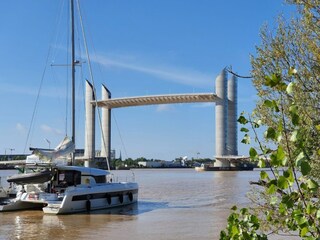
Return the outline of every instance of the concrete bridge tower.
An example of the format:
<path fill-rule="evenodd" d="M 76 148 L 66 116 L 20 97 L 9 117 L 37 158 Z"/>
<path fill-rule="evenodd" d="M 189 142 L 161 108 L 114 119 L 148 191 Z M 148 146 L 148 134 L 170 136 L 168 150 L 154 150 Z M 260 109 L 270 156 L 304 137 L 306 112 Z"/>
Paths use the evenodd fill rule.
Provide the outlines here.
<path fill-rule="evenodd" d="M 237 80 L 236 76 L 232 75 L 230 79 L 228 81 L 228 123 L 227 130 L 228 128 L 227 134 L 228 138 L 227 145 L 227 151 L 228 155 L 232 155 L 234 156 L 238 155 L 238 151 L 237 132 Z"/>
<path fill-rule="evenodd" d="M 230 163 L 229 160 L 224 158 L 225 156 L 230 155 L 238 155 L 237 142 L 237 80 L 235 76 L 232 76 L 227 82 L 227 73 L 226 69 L 222 69 L 224 70 L 217 76 L 216 81 L 216 94 L 218 98 L 216 102 L 215 112 L 216 118 L 216 128 L 215 126 L 216 134 L 216 161 L 215 166 L 222 167 L 230 167 Z"/>
<path fill-rule="evenodd" d="M 110 161 L 111 143 L 111 109 L 109 108 L 102 108 L 102 124 L 101 143 L 101 157 L 104 157 Z M 111 99 L 111 93 L 104 84 L 103 86 L 102 84 L 102 100 L 107 100 Z"/>
<path fill-rule="evenodd" d="M 86 116 L 85 121 L 85 145 L 84 158 L 86 162 L 85 164 L 89 166 L 90 166 L 93 161 L 92 161 L 95 157 L 95 106 L 90 103 L 95 100 L 94 92 L 93 89 L 93 85 L 88 81 L 86 81 L 85 110 L 86 114 L 84 115 Z"/>
<path fill-rule="evenodd" d="M 216 94 L 218 98 L 216 102 L 215 112 L 216 124 L 216 156 L 223 156 L 227 154 L 227 113 L 228 109 L 227 88 L 227 74 L 225 69 L 217 76 L 216 81 Z"/>

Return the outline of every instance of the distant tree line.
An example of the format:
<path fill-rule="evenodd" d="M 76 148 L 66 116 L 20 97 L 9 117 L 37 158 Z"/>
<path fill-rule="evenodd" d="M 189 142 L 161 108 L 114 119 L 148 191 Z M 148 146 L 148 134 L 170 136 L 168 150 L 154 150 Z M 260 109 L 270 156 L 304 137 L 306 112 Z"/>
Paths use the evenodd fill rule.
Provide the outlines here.
<path fill-rule="evenodd" d="M 110 164 L 111 166 L 111 168 L 115 169 L 121 167 L 138 168 L 139 166 L 138 162 L 150 162 L 148 161 L 155 162 L 163 162 L 166 160 L 156 159 L 148 159 L 144 157 L 140 157 L 135 159 L 129 158 L 122 160 L 121 158 L 113 159 Z M 183 164 L 182 162 L 184 162 L 184 166 L 187 167 L 193 167 L 198 164 L 205 163 L 212 163 L 213 161 L 213 159 L 207 158 L 201 158 L 197 159 L 193 158 L 189 160 L 183 160 L 182 156 L 171 161 L 173 162 Z"/>

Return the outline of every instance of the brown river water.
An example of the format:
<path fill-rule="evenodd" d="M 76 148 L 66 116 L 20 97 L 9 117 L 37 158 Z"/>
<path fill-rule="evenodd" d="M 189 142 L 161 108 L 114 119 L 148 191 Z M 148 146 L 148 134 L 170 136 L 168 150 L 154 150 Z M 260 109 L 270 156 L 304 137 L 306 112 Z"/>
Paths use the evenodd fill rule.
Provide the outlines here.
<path fill-rule="evenodd" d="M 137 204 L 121 208 L 69 215 L 46 215 L 41 211 L 27 211 L 0 213 L 0 239 L 96 239 L 129 240 L 151 239 L 156 240 L 194 240 L 219 239 L 220 230 L 225 228 L 230 209 L 235 204 L 246 205 L 250 203 L 245 194 L 250 188 L 249 181 L 258 179 L 259 171 L 227 172 L 197 172 L 192 169 L 135 169 L 131 171 L 113 171 L 114 175 L 122 179 L 133 174 L 139 185 L 139 200 Z M 13 174 L 12 170 L 0 171 L 0 176 Z M 6 177 L 1 177 L 3 183 Z"/>

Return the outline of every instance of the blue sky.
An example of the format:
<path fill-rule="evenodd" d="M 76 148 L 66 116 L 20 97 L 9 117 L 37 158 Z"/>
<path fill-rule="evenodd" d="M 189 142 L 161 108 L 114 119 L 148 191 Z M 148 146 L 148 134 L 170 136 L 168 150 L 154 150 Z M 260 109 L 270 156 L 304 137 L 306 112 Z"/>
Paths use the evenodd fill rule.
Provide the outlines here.
<path fill-rule="evenodd" d="M 112 98 L 161 94 L 214 92 L 214 80 L 224 67 L 232 65 L 233 70 L 243 75 L 250 75 L 250 54 L 255 55 L 255 46 L 260 44 L 259 32 L 262 26 L 267 23 L 274 30 L 278 14 L 290 15 L 291 8 L 280 1 L 233 0 L 227 1 L 205 0 L 121 0 L 82 0 L 81 4 L 91 58 L 93 65 L 95 83 L 99 99 L 102 82 L 112 91 Z M 48 147 L 47 139 L 54 148 L 69 130 L 68 123 L 71 117 L 66 118 L 65 88 L 66 82 L 70 77 L 65 67 L 53 67 L 49 64 L 68 64 L 67 49 L 67 25 L 65 19 L 67 8 L 67 1 L 32 0 L 1 1 L 0 14 L 0 27 L 1 31 L 0 46 L 0 98 L 0 153 L 10 152 L 10 148 L 15 149 L 12 153 L 22 153 L 30 147 Z M 169 160 L 182 156 L 195 157 L 213 157 L 215 153 L 215 120 L 213 104 L 175 104 L 114 109 L 112 121 L 112 149 L 122 153 L 123 158 L 133 158 L 142 157 Z M 250 79 L 238 79 L 238 113 L 244 111 L 249 112 L 253 109 L 256 95 Z M 77 148 L 83 148 L 84 140 L 84 109 L 77 110 Z M 44 80 L 35 115 L 35 120 L 27 142 L 27 136 L 42 75 Z M 83 105 L 83 80 L 77 86 L 81 93 L 77 95 L 77 105 Z M 241 134 L 239 133 L 239 153 L 246 155 L 248 147 L 240 144 Z M 82 71 L 77 67 L 77 72 L 87 78 L 84 66 Z M 97 148 L 100 148 L 100 135 L 97 129 Z M 60 9 L 65 10 L 60 18 Z"/>

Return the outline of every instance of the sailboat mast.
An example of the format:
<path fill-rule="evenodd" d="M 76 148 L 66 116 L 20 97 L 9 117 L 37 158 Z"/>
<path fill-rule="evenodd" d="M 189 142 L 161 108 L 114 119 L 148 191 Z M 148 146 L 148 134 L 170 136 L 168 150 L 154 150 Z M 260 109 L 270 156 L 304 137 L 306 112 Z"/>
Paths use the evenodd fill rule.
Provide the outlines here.
<path fill-rule="evenodd" d="M 74 30 L 74 1 L 72 0 L 70 0 L 71 21 L 71 61 L 72 81 L 71 85 L 72 89 L 72 137 L 71 139 L 74 145 L 75 145 L 75 49 Z M 72 165 L 74 165 L 75 153 L 73 153 L 72 156 Z"/>

